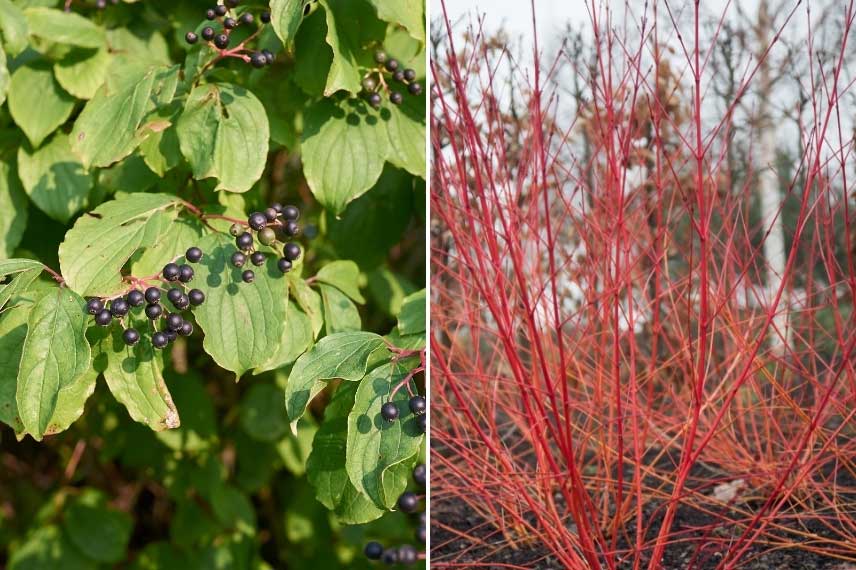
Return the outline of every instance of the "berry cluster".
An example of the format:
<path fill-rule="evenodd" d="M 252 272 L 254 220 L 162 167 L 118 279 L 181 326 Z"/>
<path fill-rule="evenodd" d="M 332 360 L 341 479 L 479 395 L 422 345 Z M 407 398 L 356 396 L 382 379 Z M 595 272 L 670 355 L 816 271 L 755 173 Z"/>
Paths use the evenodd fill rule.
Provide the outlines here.
<path fill-rule="evenodd" d="M 233 49 L 229 49 L 232 31 L 242 25 L 249 26 L 255 24 L 255 17 L 248 11 L 244 11 L 238 14 L 236 10 L 241 0 L 225 0 L 225 2 L 207 10 L 205 16 L 208 21 L 217 23 L 223 27 L 217 31 L 214 26 L 204 26 L 199 34 L 189 30 L 185 36 L 185 40 L 192 45 L 197 43 L 201 37 L 213 47 L 220 51 L 220 58 L 234 57 L 242 60 L 256 68 L 262 68 L 273 63 L 274 55 L 267 49 L 253 50 L 246 47 L 248 43 L 257 37 L 262 28 L 260 25 L 252 34 Z M 271 20 L 270 12 L 264 11 L 259 16 L 260 24 L 268 24 Z"/>
<path fill-rule="evenodd" d="M 161 279 L 177 285 L 168 289 L 165 295 L 177 312 L 167 312 L 161 303 L 162 291 L 160 287 L 150 286 L 143 291 L 134 288 L 122 296 L 110 300 L 108 309 L 103 298 L 92 298 L 87 301 L 86 312 L 94 316 L 94 320 L 97 325 L 104 327 L 110 326 L 114 319 L 119 320 L 124 329 L 122 337 L 126 345 L 134 347 L 141 339 L 141 333 L 133 327 L 125 327 L 125 319 L 133 309 L 145 305 L 144 313 L 156 329 L 155 322 L 162 318 L 161 329 L 153 332 L 151 339 L 154 347 L 160 349 L 164 348 L 179 336 L 190 336 L 193 332 L 193 324 L 185 319 L 181 312 L 189 308 L 201 305 L 205 300 L 205 295 L 201 290 L 194 288 L 188 290 L 187 284 L 193 280 L 194 274 L 193 268 L 187 264 L 178 265 L 175 261 L 166 264 L 160 274 Z M 197 263 L 203 258 L 203 252 L 197 247 L 190 247 L 183 256 L 188 263 Z"/>
<path fill-rule="evenodd" d="M 403 101 L 403 96 L 401 92 L 393 89 L 391 85 L 391 80 L 403 85 L 411 95 L 417 96 L 422 93 L 422 85 L 416 81 L 416 71 L 410 68 L 402 69 L 399 61 L 394 58 L 389 58 L 385 51 L 379 50 L 373 55 L 377 66 L 367 72 L 362 81 L 362 86 L 365 98 L 373 108 L 379 108 L 382 103 L 381 91 L 386 91 L 390 102 L 399 106 Z"/>
<path fill-rule="evenodd" d="M 427 409 L 427 403 L 425 398 L 420 395 L 415 395 L 410 398 L 408 405 L 411 412 L 416 416 L 417 425 L 420 431 L 424 433 L 426 429 L 426 417 L 425 413 Z M 389 422 L 396 421 L 400 415 L 398 407 L 392 401 L 388 401 L 381 406 L 381 415 L 383 419 Z"/>
<path fill-rule="evenodd" d="M 234 236 L 237 249 L 231 256 L 231 264 L 238 269 L 243 268 L 248 260 L 255 266 L 262 266 L 266 261 L 266 253 L 255 250 L 255 240 L 280 252 L 279 246 L 281 242 L 281 256 L 278 260 L 277 267 L 283 273 L 290 271 L 293 263 L 301 256 L 301 249 L 298 244 L 288 240 L 300 235 L 300 227 L 297 223 L 301 213 L 297 207 L 289 205 L 285 206 L 275 203 L 261 212 L 254 212 L 249 215 L 247 222 L 250 232 L 242 224 L 234 223 L 229 232 Z M 253 269 L 245 269 L 242 274 L 242 280 L 247 283 L 254 282 L 255 276 Z"/>
<path fill-rule="evenodd" d="M 394 548 L 384 548 L 382 544 L 372 541 L 367 543 L 364 549 L 365 556 L 371 560 L 379 560 L 389 565 L 400 564 L 415 564 L 420 557 L 415 547 L 409 544 L 405 544 Z M 398 500 L 398 506 L 401 511 L 410 514 L 417 513 L 421 497 L 415 493 L 409 491 L 402 494 Z M 424 545 L 426 538 L 426 515 L 423 511 L 418 513 L 417 528 L 415 535 L 418 542 Z M 412 474 L 414 481 L 422 488 L 426 487 L 427 471 L 425 464 L 419 464 L 414 467 Z"/>

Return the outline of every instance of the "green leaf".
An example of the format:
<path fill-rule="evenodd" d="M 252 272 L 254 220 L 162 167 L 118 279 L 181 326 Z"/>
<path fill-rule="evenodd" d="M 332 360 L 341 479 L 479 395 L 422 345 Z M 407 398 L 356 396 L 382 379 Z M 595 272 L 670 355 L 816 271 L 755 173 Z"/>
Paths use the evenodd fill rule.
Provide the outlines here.
<path fill-rule="evenodd" d="M 403 26 L 412 37 L 424 43 L 425 39 L 425 21 L 423 7 L 423 0 L 370 0 L 377 11 L 378 17 L 385 21 Z"/>
<path fill-rule="evenodd" d="M 398 314 L 406 296 L 416 291 L 416 286 L 404 276 L 384 267 L 382 267 L 368 274 L 368 291 L 374 302 L 389 316 L 394 316 Z"/>
<path fill-rule="evenodd" d="M 271 0 L 270 4 L 271 20 L 271 24 L 278 37 L 287 48 L 292 45 L 298 29 L 303 19 L 303 10 L 307 0 Z"/>
<path fill-rule="evenodd" d="M 164 176 L 166 172 L 177 166 L 182 160 L 177 130 L 174 125 L 170 125 L 161 130 L 153 133 L 140 144 L 140 151 L 147 166 L 160 177 Z"/>
<path fill-rule="evenodd" d="M 54 426 L 51 422 L 55 412 L 72 415 L 82 409 L 88 394 L 86 389 L 80 390 L 75 382 L 89 370 L 91 350 L 85 335 L 87 323 L 84 299 L 67 288 L 60 288 L 42 297 L 33 307 L 28 318 L 26 338 L 23 347 L 17 381 L 16 399 L 21 420 L 27 432 L 39 441 L 47 433 L 55 433 L 60 426 Z"/>
<path fill-rule="evenodd" d="M 269 139 L 269 127 L 265 110 L 260 101 L 250 92 L 244 88 L 225 83 L 199 85 L 191 91 L 177 125 L 177 130 L 181 151 L 192 167 L 194 178 L 201 179 L 215 176 L 218 180 L 217 189 L 246 193 L 261 176 L 267 159 Z"/>
<path fill-rule="evenodd" d="M 33 304 L 28 302 L 26 306 L 6 311 L 0 314 L 0 420 L 14 429 L 16 433 L 23 433 L 24 429 L 19 416 L 15 398 L 17 382 L 17 374 L 22 350 L 27 331 L 27 324 L 29 309 Z"/>
<path fill-rule="evenodd" d="M 9 72 L 7 66 L 7 60 L 5 52 L 0 45 L 0 106 L 5 102 L 10 80 Z"/>
<path fill-rule="evenodd" d="M 319 294 L 310 288 L 306 281 L 293 273 L 288 275 L 288 278 L 291 290 L 296 302 L 308 317 L 311 324 L 313 339 L 317 337 L 323 327 L 323 312 L 321 299 Z"/>
<path fill-rule="evenodd" d="M 294 72 L 293 77 L 296 84 L 309 95 L 317 96 L 322 94 L 326 85 L 326 81 L 333 58 L 332 50 L 325 40 L 327 30 L 324 10 L 320 10 L 307 17 L 298 31 L 294 40 Z"/>
<path fill-rule="evenodd" d="M 421 290 L 406 297 L 403 302 L 398 317 L 398 328 L 402 335 L 408 335 L 426 331 L 426 296 L 425 289 Z"/>
<path fill-rule="evenodd" d="M 286 385 L 286 410 L 291 422 L 293 430 L 308 404 L 323 388 L 327 380 L 338 378 L 349 381 L 359 381 L 366 373 L 370 360 L 387 354 L 383 339 L 374 333 L 360 331 L 334 334 L 323 338 L 295 362 Z"/>
<path fill-rule="evenodd" d="M 188 555 L 178 547 L 166 542 L 154 542 L 146 545 L 138 555 L 130 570 L 191 570 L 196 568 L 191 562 Z"/>
<path fill-rule="evenodd" d="M 362 322 L 357 308 L 351 300 L 338 289 L 321 283 L 320 288 L 324 310 L 326 331 L 328 335 L 341 332 L 356 331 L 362 329 Z"/>
<path fill-rule="evenodd" d="M 256 525 L 254 508 L 247 496 L 235 487 L 227 484 L 222 484 L 215 487 L 210 497 L 211 505 L 215 515 L 221 524 L 249 536 L 254 534 Z"/>
<path fill-rule="evenodd" d="M 240 410 L 240 419 L 241 425 L 246 433 L 255 439 L 262 441 L 275 441 L 281 438 L 288 431 L 288 419 L 282 404 L 285 395 L 282 390 L 271 384 L 254 384 L 242 399 Z"/>
<path fill-rule="evenodd" d="M 167 67 L 149 67 L 133 66 L 128 70 L 102 85 L 85 107 L 75 123 L 71 135 L 72 147 L 87 169 L 91 166 L 105 167 L 131 154 L 144 139 L 152 133 L 146 120 L 152 112 L 172 101 L 178 82 L 179 66 Z"/>
<path fill-rule="evenodd" d="M 7 52 L 12 56 L 16 56 L 22 52 L 27 45 L 27 22 L 22 10 L 9 0 L 0 0 L 0 33 L 3 37 L 3 41 Z"/>
<path fill-rule="evenodd" d="M 78 99 L 91 99 L 104 82 L 113 58 L 107 49 L 74 49 L 60 61 L 54 64 L 53 69 L 56 79 L 63 88 Z"/>
<path fill-rule="evenodd" d="M 51 68 L 43 63 L 35 62 L 19 67 L 12 75 L 8 95 L 9 110 L 15 122 L 24 132 L 33 147 L 38 147 L 44 139 L 66 121 L 72 114 L 75 99 L 63 90 L 55 79 Z M 38 104 L 33 104 L 37 93 Z"/>
<path fill-rule="evenodd" d="M 419 431 L 415 416 L 408 409 L 409 396 L 406 389 L 401 389 L 392 397 L 393 389 L 409 374 L 409 368 L 396 363 L 388 363 L 373 370 L 359 383 L 353 408 L 348 417 L 347 470 L 351 481 L 357 490 L 369 496 L 379 508 L 391 509 L 403 489 L 395 476 L 390 474 L 390 468 L 414 457 L 420 447 L 423 434 Z M 381 406 L 391 400 L 399 408 L 400 420 L 393 422 L 386 422 L 380 414 Z"/>
<path fill-rule="evenodd" d="M 181 419 L 181 424 L 178 428 L 161 431 L 156 434 L 158 439 L 170 448 L 178 451 L 195 452 L 210 448 L 217 438 L 217 418 L 213 403 L 205 388 L 204 384 L 198 374 L 190 373 L 182 375 L 174 373 L 167 376 L 167 387 Z"/>
<path fill-rule="evenodd" d="M 372 41 L 382 40 L 385 27 L 375 18 L 370 6 L 365 0 L 321 0 L 326 15 L 327 31 L 326 40 L 334 53 L 327 79 L 324 95 L 329 96 L 341 89 L 355 94 L 360 91 L 362 76 L 361 63 L 370 64 L 370 52 L 363 47 Z"/>
<path fill-rule="evenodd" d="M 63 223 L 67 222 L 84 207 L 93 184 L 92 176 L 83 170 L 83 166 L 71 151 L 70 143 L 66 134 L 59 132 L 48 143 L 35 151 L 26 149 L 23 145 L 18 149 L 18 171 L 25 190 L 35 204 L 50 217 Z"/>
<path fill-rule="evenodd" d="M 408 96 L 403 103 L 390 109 L 390 118 L 386 123 L 389 140 L 389 151 L 388 160 L 394 165 L 422 178 L 426 178 L 426 160 L 425 141 L 427 136 L 425 121 L 425 94 L 418 97 Z"/>
<path fill-rule="evenodd" d="M 56 43 L 86 48 L 99 48 L 105 45 L 106 38 L 103 30 L 90 20 L 78 14 L 49 8 L 29 8 L 24 11 L 28 26 L 30 36 L 46 42 Z"/>
<path fill-rule="evenodd" d="M 306 417 L 298 423 L 296 435 L 289 432 L 277 443 L 276 449 L 286 468 L 295 476 L 302 476 L 306 471 L 306 464 L 309 456 L 312 450 L 312 443 L 315 435 L 318 430 L 318 426 L 311 417 Z"/>
<path fill-rule="evenodd" d="M 10 257 L 20 242 L 27 224 L 27 198 L 21 186 L 13 165 L 0 160 L 0 258 Z"/>
<path fill-rule="evenodd" d="M 314 338 L 311 320 L 294 302 L 289 302 L 287 310 L 283 334 L 277 351 L 262 365 L 253 370 L 254 375 L 286 366 L 292 363 L 312 345 Z"/>
<path fill-rule="evenodd" d="M 323 206 L 338 215 L 344 210 L 346 205 L 372 187 L 378 179 L 382 171 L 388 142 L 381 116 L 362 103 L 352 103 L 353 106 L 339 106 L 325 99 L 306 110 L 302 147 L 302 156 L 305 177 L 313 193 Z"/>
<path fill-rule="evenodd" d="M 32 533 L 24 543 L 13 552 L 9 559 L 8 570 L 54 570 L 58 569 L 67 570 L 95 570 L 97 566 L 95 562 L 87 558 L 75 548 L 57 526 L 51 525 L 39 528 Z"/>
<path fill-rule="evenodd" d="M 276 260 L 269 256 L 265 266 L 254 268 L 256 278 L 252 284 L 242 283 L 241 270 L 231 265 L 230 260 L 232 254 L 236 249 L 230 235 L 217 233 L 208 235 L 200 241 L 199 246 L 205 254 L 196 271 L 196 280 L 203 286 L 207 296 L 206 302 L 194 310 L 197 321 L 205 333 L 203 348 L 222 367 L 236 373 L 236 380 L 245 372 L 263 364 L 277 351 L 282 337 L 288 299 L 288 283 L 276 266 Z"/>
<path fill-rule="evenodd" d="M 27 290 L 31 283 L 40 276 L 45 267 L 42 263 L 28 259 L 9 259 L 11 260 L 0 261 L 0 278 L 5 278 L 9 276 L 9 282 L 0 286 L 0 311 L 4 308 L 7 302 L 14 296 Z"/>
<path fill-rule="evenodd" d="M 88 215 L 81 216 L 67 233 L 59 249 L 61 272 L 69 287 L 83 295 L 92 296 L 110 296 L 126 289 L 120 271 L 131 256 L 139 249 L 151 246 L 159 242 L 163 234 L 176 217 L 178 200 L 175 196 L 163 194 L 130 194 L 102 204 Z"/>
<path fill-rule="evenodd" d="M 397 327 L 394 327 L 389 334 L 384 337 L 388 343 L 400 349 L 409 350 L 420 350 L 425 348 L 426 342 L 425 333 L 402 335 Z"/>
<path fill-rule="evenodd" d="M 109 507 L 105 496 L 100 492 L 93 489 L 86 489 L 72 500 L 65 511 L 64 528 L 71 542 L 88 557 L 101 563 L 115 563 L 124 560 L 133 525 L 133 519 L 128 514 Z"/>
<path fill-rule="evenodd" d="M 359 281 L 360 273 L 359 268 L 354 262 L 347 260 L 338 260 L 327 264 L 319 270 L 316 276 L 317 281 L 331 285 L 337 288 L 346 295 L 356 302 L 362 304 L 366 302 L 359 290 Z"/>
<path fill-rule="evenodd" d="M 145 249 L 139 257 L 134 259 L 131 268 L 131 274 L 140 276 L 159 274 L 165 264 L 179 256 L 183 256 L 189 247 L 197 245 L 204 231 L 202 224 L 197 218 L 180 218 L 172 221 L 161 235 L 159 240 L 153 245 Z"/>

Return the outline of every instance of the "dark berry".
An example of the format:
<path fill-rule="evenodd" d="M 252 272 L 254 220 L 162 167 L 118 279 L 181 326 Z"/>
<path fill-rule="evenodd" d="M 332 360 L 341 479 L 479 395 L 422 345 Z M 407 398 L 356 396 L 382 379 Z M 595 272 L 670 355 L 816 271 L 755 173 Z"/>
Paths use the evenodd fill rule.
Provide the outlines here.
<path fill-rule="evenodd" d="M 270 205 L 270 207 L 274 209 L 277 213 L 282 213 L 283 209 L 283 207 L 280 203 L 276 202 Z"/>
<path fill-rule="evenodd" d="M 101 309 L 95 316 L 95 321 L 97 325 L 102 326 L 108 326 L 112 321 L 113 316 L 110 311 L 106 309 Z"/>
<path fill-rule="evenodd" d="M 237 22 L 234 18 L 228 17 L 224 19 L 223 24 L 225 29 L 233 29 L 237 26 Z"/>
<path fill-rule="evenodd" d="M 417 415 L 422 414 L 426 411 L 426 401 L 423 396 L 417 395 L 410 398 L 409 403 L 409 407 L 412 413 Z"/>
<path fill-rule="evenodd" d="M 154 320 L 160 317 L 163 312 L 163 307 L 159 304 L 148 304 L 145 309 L 145 314 L 149 319 Z"/>
<path fill-rule="evenodd" d="M 403 101 L 403 96 L 398 92 L 393 91 L 389 95 L 390 102 L 391 102 L 396 105 L 400 105 Z"/>
<path fill-rule="evenodd" d="M 408 68 L 403 71 L 403 77 L 408 81 L 412 81 L 416 78 L 416 74 L 415 70 Z"/>
<path fill-rule="evenodd" d="M 296 222 L 290 221 L 285 224 L 284 229 L 285 233 L 289 236 L 294 237 L 298 236 L 300 233 L 300 226 Z"/>
<path fill-rule="evenodd" d="M 417 541 L 424 544 L 426 541 L 426 530 L 424 526 L 421 526 L 416 529 L 415 537 Z"/>
<path fill-rule="evenodd" d="M 184 323 L 182 316 L 176 313 L 171 313 L 167 315 L 166 320 L 167 326 L 170 330 L 177 331 L 181 328 Z"/>
<path fill-rule="evenodd" d="M 273 53 L 267 49 L 262 49 L 262 54 L 266 57 L 268 65 L 272 64 L 274 61 L 275 57 Z"/>
<path fill-rule="evenodd" d="M 397 551 L 393 549 L 388 549 L 383 552 L 381 559 L 384 563 L 388 565 L 393 565 L 398 562 L 398 558 Z"/>
<path fill-rule="evenodd" d="M 384 550 L 382 545 L 376 541 L 372 541 L 367 543 L 364 549 L 364 553 L 367 558 L 371 560 L 379 560 L 382 555 Z"/>
<path fill-rule="evenodd" d="M 102 300 L 97 298 L 93 298 L 87 302 L 86 311 L 90 314 L 94 315 L 100 312 L 104 308 L 104 304 Z"/>
<path fill-rule="evenodd" d="M 201 249 L 197 247 L 192 247 L 187 250 L 185 254 L 185 258 L 188 262 L 193 263 L 197 263 L 202 259 L 203 253 Z"/>
<path fill-rule="evenodd" d="M 253 236 L 248 232 L 244 232 L 236 238 L 236 244 L 239 249 L 246 251 L 252 249 L 253 245 Z"/>
<path fill-rule="evenodd" d="M 192 280 L 194 276 L 194 272 L 193 268 L 188 265 L 181 265 L 180 268 L 179 280 L 183 283 L 187 283 Z"/>
<path fill-rule="evenodd" d="M 230 228 L 229 233 L 234 237 L 236 237 L 240 235 L 245 231 L 243 226 L 237 223 L 234 223 Z"/>
<path fill-rule="evenodd" d="M 284 257 L 290 261 L 294 261 L 298 259 L 301 254 L 301 250 L 299 245 L 292 242 L 288 242 L 284 247 Z"/>
<path fill-rule="evenodd" d="M 260 18 L 261 22 L 266 24 L 270 22 L 271 21 L 271 17 L 270 12 L 265 11 L 261 13 Z"/>
<path fill-rule="evenodd" d="M 295 206 L 291 205 L 287 205 L 282 208 L 282 212 L 283 218 L 287 221 L 296 221 L 300 218 L 300 213 L 299 209 Z"/>
<path fill-rule="evenodd" d="M 415 512 L 418 507 L 419 503 L 419 498 L 415 493 L 411 492 L 404 492 L 399 498 L 397 503 L 400 510 L 407 513 L 411 513 Z"/>
<path fill-rule="evenodd" d="M 206 12 L 206 19 L 209 20 L 215 20 L 217 16 L 217 15 L 214 9 L 208 9 Z"/>
<path fill-rule="evenodd" d="M 174 281 L 178 280 L 180 274 L 180 270 L 179 266 L 175 263 L 169 263 L 165 265 L 162 271 L 163 278 L 169 281 Z"/>
<path fill-rule="evenodd" d="M 265 55 L 257 51 L 252 53 L 250 57 L 250 62 L 253 67 L 259 69 L 265 67 L 267 64 L 267 59 Z"/>
<path fill-rule="evenodd" d="M 245 264 L 246 260 L 246 255 L 236 250 L 231 257 L 231 262 L 234 267 L 241 268 Z"/>
<path fill-rule="evenodd" d="M 226 34 L 217 34 L 214 39 L 214 43 L 216 47 L 222 50 L 227 48 L 229 44 L 229 36 Z"/>
<path fill-rule="evenodd" d="M 190 304 L 194 306 L 198 306 L 204 303 L 205 299 L 205 295 L 201 290 L 197 289 L 191 289 L 188 294 Z"/>
<path fill-rule="evenodd" d="M 185 38 L 186 42 L 191 45 L 197 43 L 198 39 L 197 33 L 191 32 L 190 31 L 186 33 Z"/>
<path fill-rule="evenodd" d="M 412 474 L 414 481 L 419 485 L 424 487 L 426 483 L 427 475 L 427 467 L 423 464 L 419 464 L 414 467 Z"/>
<path fill-rule="evenodd" d="M 168 342 L 172 342 L 175 341 L 178 335 L 176 331 L 173 331 L 168 329 L 166 330 L 161 331 L 166 335 Z"/>
<path fill-rule="evenodd" d="M 412 83 L 408 85 L 408 90 L 410 94 L 415 95 L 420 95 L 422 92 L 422 88 L 421 84 L 417 83 Z"/>
<path fill-rule="evenodd" d="M 249 270 L 245 270 L 242 274 L 242 280 L 246 283 L 251 283 L 254 281 L 255 275 L 253 271 L 248 269 Z"/>
<path fill-rule="evenodd" d="M 136 329 L 132 328 L 127 328 L 123 333 L 123 340 L 127 346 L 131 346 L 135 345 L 139 342 L 140 338 L 140 334 Z"/>
<path fill-rule="evenodd" d="M 374 61 L 379 64 L 384 64 L 387 60 L 387 55 L 384 51 L 380 50 L 376 50 L 374 54 Z"/>
<path fill-rule="evenodd" d="M 211 40 L 215 37 L 215 32 L 213 28 L 209 26 L 205 26 L 201 31 L 201 37 L 207 41 Z"/>
<path fill-rule="evenodd" d="M 173 304 L 177 310 L 182 310 L 187 309 L 190 303 L 188 295 L 183 293 Z"/>
<path fill-rule="evenodd" d="M 371 107 L 375 108 L 379 108 L 382 103 L 382 96 L 378 93 L 371 93 L 368 97 L 368 102 Z"/>
<path fill-rule="evenodd" d="M 227 9 L 225 5 L 219 5 L 214 8 L 214 10 L 217 16 L 223 16 L 227 13 Z"/>
<path fill-rule="evenodd" d="M 417 416 L 416 420 L 417 424 L 417 428 L 419 429 L 420 433 L 425 433 L 427 426 L 427 415 L 423 415 Z"/>
<path fill-rule="evenodd" d="M 363 89 L 367 92 L 372 92 L 376 90 L 377 84 L 376 80 L 372 77 L 367 77 L 362 80 L 362 85 Z"/>
<path fill-rule="evenodd" d="M 254 18 L 252 14 L 249 12 L 245 12 L 240 16 L 239 21 L 244 24 L 251 24 L 254 22 Z"/>
<path fill-rule="evenodd" d="M 182 327 L 177 331 L 179 335 L 184 336 L 190 336 L 193 332 L 193 327 L 192 323 L 185 321 L 182 325 Z"/>
<path fill-rule="evenodd" d="M 258 231 L 265 227 L 267 223 L 267 219 L 264 213 L 258 212 L 254 212 L 249 215 L 248 222 L 251 228 Z"/>
<path fill-rule="evenodd" d="M 118 298 L 111 302 L 110 310 L 111 314 L 115 317 L 121 317 L 127 315 L 130 309 L 130 305 L 126 300 L 122 298 Z"/>
<path fill-rule="evenodd" d="M 168 342 L 169 342 L 168 337 L 164 332 L 155 332 L 152 336 L 152 343 L 155 348 L 161 349 L 167 346 Z"/>
<path fill-rule="evenodd" d="M 182 295 L 182 290 L 178 288 L 171 288 L 167 293 L 168 300 L 174 304 Z"/>
<path fill-rule="evenodd" d="M 277 218 L 279 214 L 277 210 L 272 207 L 269 207 L 264 210 L 263 214 L 264 214 L 268 222 L 274 222 Z"/>
<path fill-rule="evenodd" d="M 413 546 L 406 544 L 398 547 L 398 559 L 399 563 L 404 564 L 414 564 L 418 558 L 416 550 Z"/>
<path fill-rule="evenodd" d="M 404 82 L 404 71 L 399 69 L 400 70 L 396 70 L 393 74 L 393 79 L 398 82 Z"/>
<path fill-rule="evenodd" d="M 266 257 L 264 253 L 260 252 L 254 252 L 250 257 L 251 263 L 256 266 L 261 266 L 265 263 Z"/>
<path fill-rule="evenodd" d="M 292 263 L 288 259 L 282 258 L 278 260 L 277 266 L 282 273 L 286 273 L 292 269 Z"/>
<path fill-rule="evenodd" d="M 274 229 L 270 227 L 266 227 L 259 231 L 257 235 L 259 242 L 265 245 L 270 245 L 276 241 L 276 233 Z"/>
<path fill-rule="evenodd" d="M 397 59 L 391 58 L 392 59 L 388 59 L 385 63 L 385 68 L 390 72 L 395 72 L 399 67 L 399 63 Z"/>
<path fill-rule="evenodd" d="M 224 3 L 227 7 L 232 8 L 234 8 L 239 5 L 239 0 L 225 0 Z"/>
<path fill-rule="evenodd" d="M 154 287 L 149 287 L 145 292 L 145 299 L 148 303 L 153 304 L 158 303 L 161 297 L 161 289 Z"/>
<path fill-rule="evenodd" d="M 399 410 L 395 404 L 391 402 L 387 402 L 381 406 L 381 415 L 383 419 L 390 422 L 394 421 L 398 418 L 399 414 Z"/>
<path fill-rule="evenodd" d="M 137 307 L 143 304 L 145 300 L 145 296 L 140 290 L 134 289 L 128 293 L 127 298 L 130 305 L 134 307 Z"/>

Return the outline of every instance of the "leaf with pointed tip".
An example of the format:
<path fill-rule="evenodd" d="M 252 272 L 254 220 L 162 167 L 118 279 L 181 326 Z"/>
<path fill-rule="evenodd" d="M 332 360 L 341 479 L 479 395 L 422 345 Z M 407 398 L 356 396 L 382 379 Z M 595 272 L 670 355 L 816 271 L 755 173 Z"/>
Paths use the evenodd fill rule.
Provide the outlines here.
<path fill-rule="evenodd" d="M 23 347 L 17 380 L 16 399 L 22 424 L 28 433 L 38 440 L 47 433 L 54 433 L 60 426 L 51 425 L 52 418 L 59 409 L 66 415 L 73 415 L 74 411 L 81 409 L 90 392 L 76 389 L 75 382 L 89 370 L 91 351 L 85 335 L 87 321 L 84 299 L 67 288 L 58 288 L 35 303 L 28 317 L 27 334 Z"/>
<path fill-rule="evenodd" d="M 41 62 L 33 62 L 16 69 L 11 78 L 8 93 L 9 110 L 15 122 L 24 132 L 33 147 L 38 147 L 44 139 L 66 121 L 73 111 L 75 99 L 64 90 L 56 80 L 51 67 Z M 38 105 L 33 104 L 34 94 L 38 94 Z"/>
<path fill-rule="evenodd" d="M 11 275 L 10 280 L 6 285 L 0 285 L 0 311 L 4 308 L 7 302 L 14 296 L 25 291 L 34 280 L 41 274 L 44 269 L 43 263 L 28 259 L 9 259 L 11 260 L 0 261 L 0 278 L 4 278 Z"/>
<path fill-rule="evenodd" d="M 307 405 L 323 388 L 328 380 L 338 378 L 348 381 L 357 381 L 364 377 L 370 363 L 389 354 L 382 339 L 379 335 L 369 332 L 357 331 L 334 334 L 323 338 L 295 362 L 286 385 L 286 410 L 293 428 L 305 412 Z"/>
<path fill-rule="evenodd" d="M 424 2 L 421 0 L 369 0 L 377 11 L 378 17 L 385 21 L 403 26 L 412 37 L 424 43 L 425 41 L 425 29 Z"/>
<path fill-rule="evenodd" d="M 355 94 L 361 90 L 362 67 L 368 67 L 371 63 L 370 56 L 365 49 L 365 45 L 382 40 L 387 26 L 377 18 L 369 3 L 365 0 L 322 0 L 326 18 L 327 28 L 326 42 L 332 48 L 333 56 L 327 79 L 324 95 L 329 96 L 341 89 Z"/>
<path fill-rule="evenodd" d="M 274 30 L 284 46 L 289 49 L 293 45 L 294 38 L 303 19 L 303 10 L 307 0 L 271 0 L 270 4 L 271 22 Z"/>

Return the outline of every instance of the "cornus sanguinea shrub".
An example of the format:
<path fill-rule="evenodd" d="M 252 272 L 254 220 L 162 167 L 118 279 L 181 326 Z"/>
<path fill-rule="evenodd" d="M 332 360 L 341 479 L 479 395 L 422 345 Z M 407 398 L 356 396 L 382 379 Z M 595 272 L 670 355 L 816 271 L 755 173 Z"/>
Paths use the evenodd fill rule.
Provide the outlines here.
<path fill-rule="evenodd" d="M 374 54 L 382 51 L 401 64 L 403 87 L 425 84 L 423 5 L 379 0 L 172 2 L 31 2 L 0 0 L 0 451 L 0 567 L 11 570 L 115 568 L 368 568 L 374 558 L 424 566 L 425 522 L 425 357 L 425 98 L 419 87 L 398 104 L 372 108 L 363 95 L 363 77 L 380 73 Z M 385 420 L 382 409 L 395 409 L 394 421 Z"/>
<path fill-rule="evenodd" d="M 534 46 L 535 61 L 510 56 L 503 43 L 477 29 L 457 30 L 445 19 L 432 67 L 432 519 L 432 567 L 681 568 L 835 567 L 856 557 L 856 480 L 853 469 L 856 255 L 853 238 L 852 48 L 853 2 L 825 3 L 822 19 L 803 2 L 761 2 L 716 12 L 701 2 L 587 3 L 587 25 L 564 41 L 554 58 L 543 44 Z"/>

